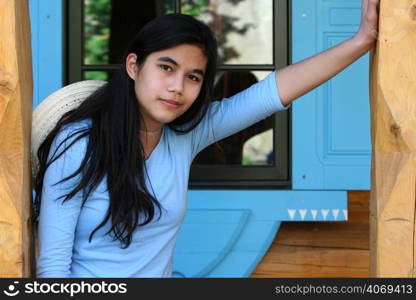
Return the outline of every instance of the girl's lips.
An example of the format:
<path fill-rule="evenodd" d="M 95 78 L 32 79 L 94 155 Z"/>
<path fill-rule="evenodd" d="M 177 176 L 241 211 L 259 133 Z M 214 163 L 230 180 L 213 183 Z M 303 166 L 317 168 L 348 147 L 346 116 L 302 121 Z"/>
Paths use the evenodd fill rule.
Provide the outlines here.
<path fill-rule="evenodd" d="M 168 106 L 169 107 L 176 108 L 180 106 L 181 105 L 177 102 L 173 100 L 165 99 L 160 99 L 162 103 Z"/>

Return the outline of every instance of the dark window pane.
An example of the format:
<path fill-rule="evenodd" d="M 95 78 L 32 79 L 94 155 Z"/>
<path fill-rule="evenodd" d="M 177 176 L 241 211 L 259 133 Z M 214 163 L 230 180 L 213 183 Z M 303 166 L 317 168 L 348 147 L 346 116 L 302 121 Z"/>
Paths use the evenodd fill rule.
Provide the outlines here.
<path fill-rule="evenodd" d="M 83 63 L 87 65 L 94 65 L 119 63 L 125 49 L 128 43 L 144 24 L 159 15 L 174 11 L 175 4 L 175 0 L 157 0 L 149 1 L 127 0 L 84 0 L 83 4 L 84 16 L 84 39 L 83 43 L 84 55 Z"/>
<path fill-rule="evenodd" d="M 185 0 L 181 0 L 181 12 L 187 14 L 191 15 L 203 21 L 209 25 L 217 37 L 219 48 L 219 64 L 273 64 L 273 0 Z"/>
<path fill-rule="evenodd" d="M 194 165 L 242 165 L 246 166 L 261 165 L 274 165 L 273 140 L 273 131 L 274 117 L 272 116 L 255 124 L 229 137 L 218 142 L 203 150 L 194 160 Z M 270 72 L 258 72 L 240 71 L 228 71 L 219 73 L 219 78 L 216 83 L 214 94 L 216 99 L 220 99 L 227 98 L 245 89 L 265 77 Z"/>

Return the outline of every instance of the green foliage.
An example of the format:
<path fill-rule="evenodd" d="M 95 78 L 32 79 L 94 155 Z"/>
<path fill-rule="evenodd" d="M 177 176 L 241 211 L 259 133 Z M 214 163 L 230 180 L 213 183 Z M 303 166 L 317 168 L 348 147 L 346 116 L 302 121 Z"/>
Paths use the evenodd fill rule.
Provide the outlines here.
<path fill-rule="evenodd" d="M 194 17 L 198 17 L 202 15 L 203 13 L 207 12 L 210 5 L 210 1 L 208 0 L 195 0 L 191 1 L 182 1 L 181 4 L 181 13 L 186 14 Z"/>
<path fill-rule="evenodd" d="M 219 55 L 219 59 L 218 63 L 221 64 L 233 58 L 240 56 L 239 52 L 233 47 L 227 46 L 228 38 L 229 33 L 235 33 L 241 35 L 243 35 L 254 25 L 249 23 L 245 23 L 238 27 L 235 24 L 240 18 L 228 15 L 218 14 L 211 2 L 211 0 L 181 0 L 181 12 L 192 16 L 199 19 L 205 15 L 209 15 L 213 18 L 208 24 L 213 30 L 218 42 Z M 235 6 L 246 0 L 220 0 L 223 1 L 227 1 Z M 220 27 L 214 26 L 214 22 L 221 25 Z"/>
<path fill-rule="evenodd" d="M 86 71 L 88 72 L 84 72 L 84 79 L 87 80 L 102 80 L 107 81 L 108 79 L 108 73 L 103 71 Z"/>
<path fill-rule="evenodd" d="M 85 17 L 84 22 L 84 64 L 109 64 L 109 46 L 111 15 L 111 0 L 84 0 L 84 13 Z M 239 52 L 233 47 L 227 46 L 229 32 L 244 35 L 253 24 L 245 23 L 238 27 L 235 25 L 239 18 L 217 13 L 210 0 L 181 0 L 181 12 L 200 19 L 204 16 L 211 16 L 212 20 L 208 25 L 213 29 L 218 41 L 219 53 L 220 55 L 219 64 L 239 56 Z M 165 13 L 175 13 L 169 1 L 165 1 Z M 246 0 L 220 0 L 227 1 L 235 6 Z M 218 24 L 222 24 L 219 28 L 213 25 L 214 21 Z"/>
<path fill-rule="evenodd" d="M 84 0 L 84 35 L 85 39 L 84 44 L 84 64 L 103 64 L 108 63 L 110 29 L 111 7 L 111 0 Z"/>
<path fill-rule="evenodd" d="M 251 165 L 253 164 L 253 160 L 250 156 L 246 155 L 243 156 L 243 160 L 242 164 L 245 165 Z"/>

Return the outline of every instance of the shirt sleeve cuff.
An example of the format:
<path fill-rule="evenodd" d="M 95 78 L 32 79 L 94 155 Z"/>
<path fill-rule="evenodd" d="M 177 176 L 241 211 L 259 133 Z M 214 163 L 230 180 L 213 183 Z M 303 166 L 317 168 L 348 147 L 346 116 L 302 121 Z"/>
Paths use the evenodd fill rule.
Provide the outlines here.
<path fill-rule="evenodd" d="M 274 71 L 268 75 L 265 79 L 267 81 L 273 102 L 276 106 L 276 110 L 286 110 L 290 108 L 291 104 L 284 106 L 281 100 L 278 87 L 277 85 L 276 76 L 277 71 Z"/>

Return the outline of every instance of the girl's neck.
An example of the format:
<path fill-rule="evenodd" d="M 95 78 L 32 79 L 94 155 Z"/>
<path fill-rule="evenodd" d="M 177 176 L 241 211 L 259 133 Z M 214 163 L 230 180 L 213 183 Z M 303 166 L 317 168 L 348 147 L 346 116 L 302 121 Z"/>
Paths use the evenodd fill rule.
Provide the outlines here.
<path fill-rule="evenodd" d="M 153 121 L 147 119 L 149 118 L 143 118 L 145 119 L 141 120 L 139 128 L 140 128 L 139 131 L 141 135 L 152 136 L 157 135 L 161 133 L 163 128 L 163 124 Z"/>
<path fill-rule="evenodd" d="M 139 136 L 144 152 L 144 159 L 147 160 L 161 139 L 163 128 L 161 128 L 158 130 L 151 131 L 145 130 L 139 130 Z"/>
<path fill-rule="evenodd" d="M 156 130 L 151 130 L 141 129 L 139 130 L 140 132 L 149 136 L 156 135 L 160 133 L 161 133 L 162 129 L 162 127 Z"/>

